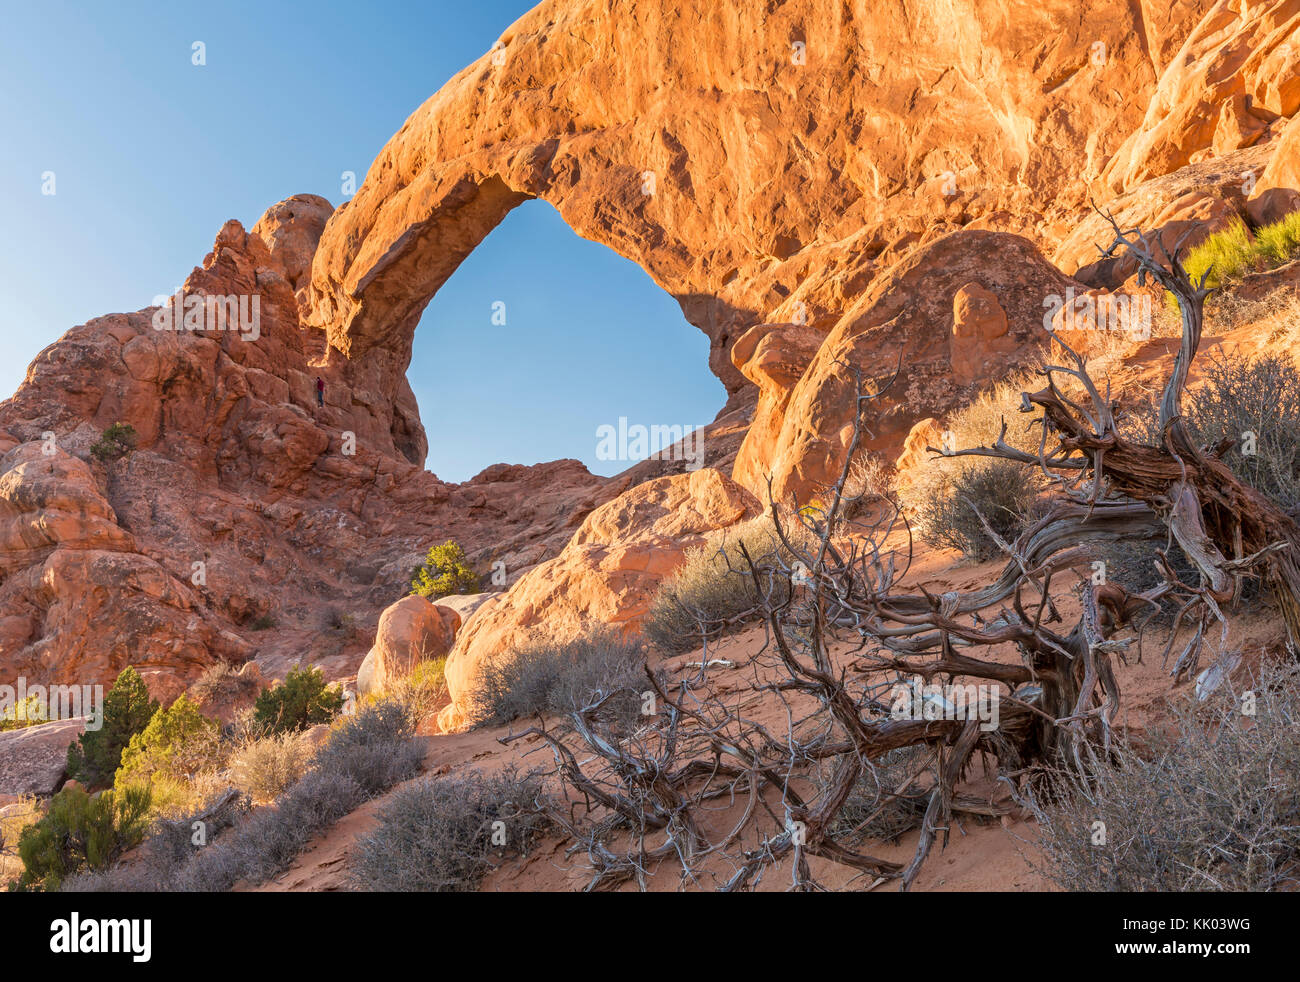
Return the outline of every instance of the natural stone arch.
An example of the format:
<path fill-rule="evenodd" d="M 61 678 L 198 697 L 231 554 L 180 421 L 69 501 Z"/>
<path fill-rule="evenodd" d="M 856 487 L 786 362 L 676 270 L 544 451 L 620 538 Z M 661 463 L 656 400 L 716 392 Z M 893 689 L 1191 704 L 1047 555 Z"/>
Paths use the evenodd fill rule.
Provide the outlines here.
<path fill-rule="evenodd" d="M 749 385 L 729 356 L 735 341 L 758 324 L 796 323 L 827 333 L 917 236 L 1018 214 L 1018 230 L 1053 229 L 1086 203 L 1086 190 L 1120 142 L 1141 123 L 1144 104 L 1188 27 L 1160 5 L 1106 0 L 1085 23 L 1071 4 L 958 0 L 941 10 L 915 5 L 882 8 L 864 1 L 786 5 L 691 0 L 666 6 L 628 1 L 545 2 L 511 27 L 493 50 L 466 68 L 416 111 L 382 150 L 354 198 L 332 215 L 313 263 L 307 320 L 327 332 L 332 346 L 354 360 L 382 348 L 402 363 L 424 304 L 510 209 L 532 197 L 547 199 L 574 231 L 637 263 L 681 305 L 686 319 L 711 337 L 710 368 L 734 394 Z M 1079 67 L 1096 41 L 1106 43 L 1107 78 Z M 1107 95 L 1119 75 L 1133 98 L 1116 102 Z"/>

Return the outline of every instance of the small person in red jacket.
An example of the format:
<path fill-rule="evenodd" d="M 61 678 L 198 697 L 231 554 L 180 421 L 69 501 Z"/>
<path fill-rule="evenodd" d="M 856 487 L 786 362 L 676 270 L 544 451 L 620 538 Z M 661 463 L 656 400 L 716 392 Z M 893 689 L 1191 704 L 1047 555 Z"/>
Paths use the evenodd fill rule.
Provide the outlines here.
<path fill-rule="evenodd" d="M 318 404 L 320 407 L 324 407 L 324 397 L 325 383 L 322 377 L 317 376 L 316 385 Z"/>

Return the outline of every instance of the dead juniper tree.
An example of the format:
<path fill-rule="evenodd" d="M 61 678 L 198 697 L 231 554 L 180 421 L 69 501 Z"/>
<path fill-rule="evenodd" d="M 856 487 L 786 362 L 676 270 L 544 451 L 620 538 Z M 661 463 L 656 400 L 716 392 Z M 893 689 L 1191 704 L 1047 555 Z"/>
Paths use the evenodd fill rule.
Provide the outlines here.
<path fill-rule="evenodd" d="M 602 693 L 558 723 L 538 723 L 503 740 L 536 739 L 552 756 L 562 793 L 544 806 L 591 868 L 590 890 L 633 881 L 642 887 L 669 862 L 684 886 L 750 889 L 773 867 L 784 866 L 793 889 L 818 889 L 813 863 L 846 867 L 876 884 L 894 879 L 910 889 L 934 843 L 965 815 L 996 816 L 1016 811 L 1016 787 L 1045 763 L 1074 762 L 1108 751 L 1122 702 L 1116 662 L 1127 660 L 1158 600 L 1181 601 L 1164 650 L 1167 657 L 1185 620 L 1196 626 L 1173 668 L 1176 679 L 1195 672 L 1207 628 L 1217 619 L 1227 631 L 1223 605 L 1252 571 L 1263 566 L 1295 631 L 1299 577 L 1290 547 L 1300 533 L 1284 513 L 1232 476 L 1214 448 L 1195 447 L 1181 421 L 1182 394 L 1200 337 L 1204 284 L 1191 284 L 1174 250 L 1161 265 L 1141 232 L 1116 229 L 1117 242 L 1136 256 L 1142 270 L 1175 294 L 1183 311 L 1183 341 L 1160 406 L 1161 448 L 1128 443 L 1115 427 L 1116 406 L 1096 388 L 1083 359 L 1064 345 L 1071 365 L 1045 367 L 1046 388 L 1021 398 L 1041 430 L 1037 454 L 1015 450 L 1001 436 L 992 447 L 933 451 L 944 456 L 983 455 L 1039 468 L 1049 481 L 1051 500 L 1044 514 L 1011 542 L 984 527 L 1008 558 L 998 578 L 980 590 L 939 594 L 906 586 L 912 555 L 911 531 L 897 502 L 882 499 L 865 511 L 845 492 L 880 386 L 867 384 L 859 370 L 844 366 L 855 382 L 853 437 L 838 479 L 810 502 L 769 502 L 770 522 L 781 547 L 757 558 L 741 542 L 741 567 L 764 631 L 761 649 L 721 687 L 709 657 L 714 631 L 705 611 L 694 611 L 704 655 L 675 679 L 647 670 L 644 722 L 629 730 L 603 710 L 616 693 Z M 1099 543 L 1149 539 L 1164 580 L 1137 595 L 1092 576 Z M 905 865 L 870 855 L 857 833 L 897 802 L 916 803 L 917 848 Z M 1177 542 L 1199 570 L 1196 584 L 1180 580 L 1158 542 Z M 990 721 L 945 693 L 992 692 L 998 718 Z M 994 790 L 979 795 L 957 789 L 979 760 Z M 912 751 L 905 777 L 888 779 L 884 764 L 902 751 Z M 846 820 L 846 806 L 869 790 L 866 818 Z"/>
<path fill-rule="evenodd" d="M 1176 680 L 1196 673 L 1206 631 L 1218 621 L 1225 641 L 1229 624 L 1221 606 L 1240 595 L 1244 578 L 1262 569 L 1287 625 L 1292 648 L 1300 641 L 1300 530 L 1293 519 L 1275 503 L 1237 478 L 1221 458 L 1233 440 L 1212 448 L 1197 445 L 1186 426 L 1182 409 L 1188 376 L 1201 342 L 1207 273 L 1194 283 L 1179 260 L 1186 233 L 1170 252 L 1158 237 L 1154 245 L 1139 229 L 1124 230 L 1107 214 L 1116 238 L 1104 256 L 1124 247 L 1139 265 L 1139 286 L 1153 279 L 1176 298 L 1181 314 L 1181 342 L 1158 406 L 1159 446 L 1147 446 L 1124 438 L 1116 424 L 1116 406 L 1088 375 L 1084 360 L 1056 335 L 1052 340 L 1068 354 L 1073 367 L 1050 366 L 1042 370 L 1048 385 L 1039 392 L 1022 394 L 1022 413 L 1040 412 L 1041 439 L 1038 455 L 1023 453 L 999 438 L 994 446 L 955 451 L 949 455 L 976 454 L 1010 460 L 1043 469 L 1063 500 L 1086 503 L 1091 513 L 1116 503 L 1137 502 L 1148 507 L 1171 543 L 1175 541 L 1198 571 L 1198 583 L 1185 583 L 1176 576 L 1163 551 L 1158 558 L 1165 582 L 1142 597 L 1148 602 L 1168 596 L 1181 600 L 1170 635 L 1170 647 L 1184 620 L 1197 626 L 1174 664 Z M 1057 375 L 1074 378 L 1085 395 L 1075 402 L 1057 384 Z"/>

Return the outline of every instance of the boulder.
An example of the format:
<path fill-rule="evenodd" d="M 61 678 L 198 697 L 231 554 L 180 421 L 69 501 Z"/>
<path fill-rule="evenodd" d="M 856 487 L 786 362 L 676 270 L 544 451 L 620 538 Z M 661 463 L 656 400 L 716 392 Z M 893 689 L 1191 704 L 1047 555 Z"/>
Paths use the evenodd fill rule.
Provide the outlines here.
<path fill-rule="evenodd" d="M 24 795 L 31 794 L 47 796 L 58 790 L 65 776 L 68 746 L 77 740 L 85 729 L 85 717 L 68 720 L 58 720 L 38 725 L 0 732 L 0 795 Z"/>
<path fill-rule="evenodd" d="M 357 686 L 360 696 L 383 691 L 390 681 L 408 675 L 417 662 L 446 656 L 450 651 L 461 623 L 460 615 L 453 609 L 432 603 L 423 596 L 413 594 L 403 598 L 386 609 L 380 618 L 375 642 L 358 672 Z"/>

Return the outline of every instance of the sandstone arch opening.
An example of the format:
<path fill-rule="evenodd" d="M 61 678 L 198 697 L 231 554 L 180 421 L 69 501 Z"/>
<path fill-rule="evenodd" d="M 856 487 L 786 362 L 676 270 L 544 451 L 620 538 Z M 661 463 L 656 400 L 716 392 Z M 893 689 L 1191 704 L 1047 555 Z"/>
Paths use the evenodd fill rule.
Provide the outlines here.
<path fill-rule="evenodd" d="M 548 202 L 533 198 L 511 209 L 500 224 L 475 247 L 430 300 L 415 331 L 408 379 L 416 395 L 429 446 L 426 466 L 444 480 L 464 481 L 496 462 L 530 464 L 569 457 L 581 460 L 594 474 L 611 475 L 631 467 L 637 460 L 598 454 L 597 427 L 627 421 L 627 426 L 702 426 L 712 421 L 727 400 L 726 388 L 709 369 L 709 338 L 686 320 L 677 301 L 657 286 L 642 268 L 603 245 L 579 237 Z"/>

